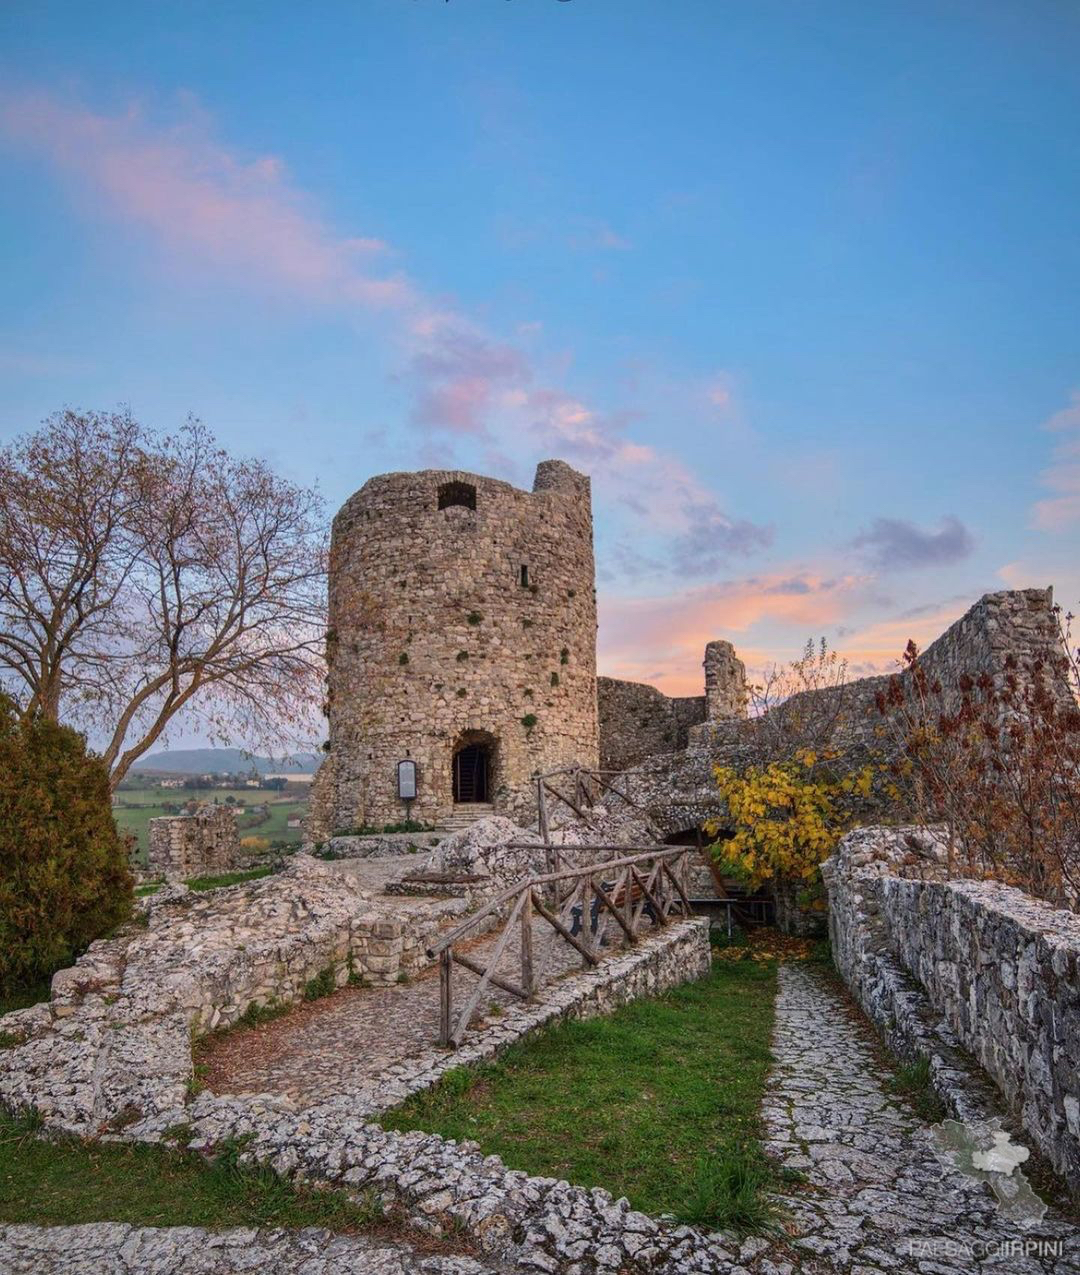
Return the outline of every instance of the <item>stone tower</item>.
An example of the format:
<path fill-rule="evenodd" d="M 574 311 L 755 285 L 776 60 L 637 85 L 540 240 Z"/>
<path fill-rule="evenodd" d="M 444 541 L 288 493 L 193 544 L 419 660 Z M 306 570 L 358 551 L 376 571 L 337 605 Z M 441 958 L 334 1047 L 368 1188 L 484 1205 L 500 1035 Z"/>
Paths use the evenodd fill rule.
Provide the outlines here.
<path fill-rule="evenodd" d="M 559 460 L 539 464 L 531 493 L 487 477 L 456 471 L 394 473 L 371 478 L 340 510 L 332 525 L 327 646 L 329 746 L 313 795 L 310 832 L 315 840 L 362 825 L 379 827 L 409 818 L 430 823 L 486 805 L 510 816 L 529 808 L 535 773 L 570 764 L 598 765 L 595 592 L 590 480 Z M 398 793 L 398 762 L 416 763 L 416 796 L 408 806 Z"/>
<path fill-rule="evenodd" d="M 745 674 L 745 665 L 737 656 L 734 646 L 727 640 L 713 640 L 708 643 L 705 650 L 704 666 L 705 672 L 706 720 L 717 720 L 735 718 L 747 717 L 748 696 Z"/>

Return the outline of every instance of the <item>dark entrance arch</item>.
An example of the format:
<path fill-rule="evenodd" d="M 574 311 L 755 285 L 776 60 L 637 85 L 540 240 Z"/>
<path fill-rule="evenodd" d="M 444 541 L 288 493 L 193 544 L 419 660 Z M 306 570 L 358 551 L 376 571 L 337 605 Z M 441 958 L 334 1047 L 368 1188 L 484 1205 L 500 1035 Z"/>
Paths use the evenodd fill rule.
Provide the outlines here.
<path fill-rule="evenodd" d="M 491 750 L 486 743 L 467 743 L 456 751 L 453 758 L 453 802 L 458 803 L 486 803 L 490 801 Z"/>

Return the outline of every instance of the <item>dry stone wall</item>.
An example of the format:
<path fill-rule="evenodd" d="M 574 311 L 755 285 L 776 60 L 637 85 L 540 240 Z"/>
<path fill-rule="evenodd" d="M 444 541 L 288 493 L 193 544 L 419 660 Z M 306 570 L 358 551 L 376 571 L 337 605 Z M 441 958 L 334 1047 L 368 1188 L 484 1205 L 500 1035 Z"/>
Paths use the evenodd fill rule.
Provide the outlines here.
<path fill-rule="evenodd" d="M 487 798 L 499 813 L 519 813 L 530 806 L 533 773 L 569 764 L 598 764 L 595 655 L 596 621 L 590 481 L 559 460 L 539 464 L 531 493 L 490 478 L 454 471 L 385 474 L 372 479 L 344 505 L 332 524 L 328 645 L 329 751 L 315 787 L 310 837 L 317 842 L 363 825 L 378 827 L 404 819 L 407 810 L 396 791 L 396 765 L 406 758 L 418 764 L 418 791 L 407 815 L 433 824 L 454 811 L 454 754 L 470 745 L 484 750 L 487 762 Z"/>
<path fill-rule="evenodd" d="M 600 677 L 598 681 L 598 698 L 601 766 L 606 769 L 621 770 L 653 754 L 674 752 L 686 747 L 690 727 L 705 720 L 706 701 L 704 696 L 673 698 L 647 684 Z"/>
<path fill-rule="evenodd" d="M 745 718 L 747 710 L 745 668 L 730 641 L 716 640 L 708 643 L 705 652 L 705 696 L 669 697 L 650 685 L 604 677 L 598 679 L 601 765 L 606 769 L 622 770 L 657 754 L 679 752 L 687 747 L 698 726 L 708 721 L 726 721 Z"/>
<path fill-rule="evenodd" d="M 861 1006 L 901 1054 L 935 1056 L 939 1036 L 956 1038 L 993 1080 L 1036 1144 L 1074 1188 L 1080 1186 L 1080 918 L 997 882 L 945 879 L 943 842 L 914 828 L 862 828 L 849 833 L 823 869 L 829 895 L 830 928 L 836 964 Z M 919 1015 L 923 999 L 945 1028 L 929 1031 Z"/>
<path fill-rule="evenodd" d="M 222 804 L 209 804 L 200 807 L 193 815 L 167 816 L 149 820 L 148 866 L 150 875 L 159 876 L 170 882 L 201 876 L 225 873 L 239 866 L 242 856 L 233 808 Z"/>

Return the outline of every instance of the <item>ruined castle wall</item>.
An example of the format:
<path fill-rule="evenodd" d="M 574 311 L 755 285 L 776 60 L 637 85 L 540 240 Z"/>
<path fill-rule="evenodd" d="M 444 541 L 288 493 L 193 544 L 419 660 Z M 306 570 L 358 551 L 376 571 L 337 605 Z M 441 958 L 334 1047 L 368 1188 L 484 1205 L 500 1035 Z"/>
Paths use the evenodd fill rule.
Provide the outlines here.
<path fill-rule="evenodd" d="M 558 460 L 540 463 L 531 493 L 493 479 L 456 471 L 401 472 L 373 478 L 343 506 L 334 521 L 331 547 L 328 648 L 329 754 L 320 772 L 312 834 L 317 839 L 361 825 L 379 826 L 404 819 L 407 810 L 396 794 L 396 763 L 408 757 L 418 765 L 418 794 L 408 814 L 415 820 L 435 822 L 453 810 L 452 756 L 462 744 L 479 743 L 491 751 L 490 798 L 497 811 L 514 814 L 529 807 L 534 773 L 568 764 L 597 765 L 598 751 L 595 657 L 596 619 L 590 480 Z M 476 504 L 439 504 L 452 483 Z"/>
<path fill-rule="evenodd" d="M 994 1081 L 1039 1148 L 1076 1189 L 1080 1184 L 1080 918 L 999 882 L 946 879 L 944 842 L 918 829 L 867 827 L 851 831 L 822 868 L 829 894 L 830 933 L 837 967 L 860 1004 L 897 1053 L 908 1059 L 929 1058 L 935 1088 L 943 1081 L 948 1099 L 949 1059 L 939 1055 L 945 1034 L 935 1028 L 940 1019 Z"/>
<path fill-rule="evenodd" d="M 148 869 L 151 875 L 162 876 L 167 881 L 182 881 L 192 877 L 225 873 L 237 867 L 241 854 L 235 816 L 232 808 L 223 804 L 202 805 L 195 814 L 155 818 L 149 821 Z"/>
<path fill-rule="evenodd" d="M 671 698 L 648 684 L 601 677 L 597 679 L 598 693 L 600 745 L 600 765 L 606 769 L 623 769 L 653 754 L 674 752 L 687 747 L 689 727 L 706 720 L 706 696 Z"/>
<path fill-rule="evenodd" d="M 704 661 L 706 704 L 706 719 L 711 721 L 745 718 L 747 714 L 748 697 L 744 663 L 737 657 L 734 646 L 727 640 L 713 640 L 706 645 Z"/>
<path fill-rule="evenodd" d="M 601 765 L 608 769 L 623 769 L 654 755 L 679 751 L 687 747 L 696 727 L 710 720 L 723 721 L 745 718 L 747 710 L 745 668 L 730 641 L 710 641 L 705 649 L 704 670 L 705 695 L 689 697 L 670 697 L 648 684 L 605 678 L 598 678 Z"/>
<path fill-rule="evenodd" d="M 1051 589 L 1027 589 L 986 594 L 920 654 L 920 664 L 931 681 L 941 681 L 946 704 L 964 672 L 975 676 L 988 672 L 1000 685 L 1010 655 L 1023 663 L 1056 650 L 1057 632 Z M 889 688 L 890 674 L 850 681 L 841 687 L 802 692 L 786 701 L 781 712 L 808 715 L 836 710 L 838 734 L 850 743 L 876 749 L 885 745 L 887 730 L 876 703 L 877 695 Z M 730 730 L 722 723 L 707 722 L 690 731 L 691 746 L 707 746 L 714 741 L 721 744 L 730 741 Z"/>

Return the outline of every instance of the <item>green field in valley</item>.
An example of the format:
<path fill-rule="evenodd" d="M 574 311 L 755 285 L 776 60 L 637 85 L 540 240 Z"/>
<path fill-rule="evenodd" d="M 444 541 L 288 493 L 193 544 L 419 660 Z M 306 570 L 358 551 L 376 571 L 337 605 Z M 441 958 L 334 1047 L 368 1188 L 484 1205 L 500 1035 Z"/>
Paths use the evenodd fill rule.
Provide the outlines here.
<path fill-rule="evenodd" d="M 164 789 L 156 786 L 136 789 L 121 789 L 114 795 L 113 814 L 120 831 L 132 833 L 137 841 L 140 857 L 144 859 L 148 848 L 148 820 L 176 812 L 165 807 L 181 807 L 193 798 L 206 802 L 224 802 L 230 796 L 243 805 L 237 814 L 240 837 L 257 836 L 271 842 L 300 843 L 301 829 L 287 827 L 287 820 L 293 816 L 305 817 L 307 810 L 307 795 L 246 788 L 224 789 Z M 268 816 L 254 827 L 251 807 L 265 803 L 268 809 Z"/>

